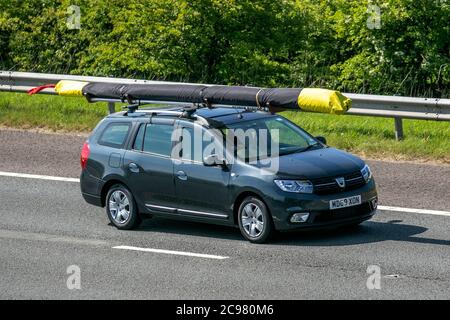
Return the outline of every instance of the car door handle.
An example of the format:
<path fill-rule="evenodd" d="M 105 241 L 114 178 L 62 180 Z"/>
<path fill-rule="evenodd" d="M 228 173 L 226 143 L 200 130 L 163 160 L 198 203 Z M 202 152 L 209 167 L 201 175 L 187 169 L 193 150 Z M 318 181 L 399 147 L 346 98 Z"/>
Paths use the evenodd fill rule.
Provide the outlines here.
<path fill-rule="evenodd" d="M 140 170 L 137 164 L 133 163 L 129 163 L 128 167 L 131 172 L 135 173 L 139 173 L 140 171 Z"/>
<path fill-rule="evenodd" d="M 187 174 L 183 171 L 178 171 L 176 174 L 176 175 L 178 178 L 179 179 L 185 181 L 189 178 L 188 177 Z"/>

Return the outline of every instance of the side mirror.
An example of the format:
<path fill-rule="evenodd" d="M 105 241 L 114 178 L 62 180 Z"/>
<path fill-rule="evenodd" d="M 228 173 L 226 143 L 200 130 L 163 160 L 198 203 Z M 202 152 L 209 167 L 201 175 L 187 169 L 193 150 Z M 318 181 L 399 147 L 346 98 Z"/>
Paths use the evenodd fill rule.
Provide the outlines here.
<path fill-rule="evenodd" d="M 327 143 L 327 141 L 325 137 L 321 136 L 316 136 L 318 137 L 314 137 L 320 142 L 321 142 L 321 143 L 326 145 Z"/>
<path fill-rule="evenodd" d="M 203 158 L 203 164 L 206 166 L 216 166 L 221 165 L 219 166 L 224 166 L 226 165 L 226 161 L 224 159 L 220 159 L 218 155 L 216 154 L 211 154 L 213 155 L 209 155 Z"/>

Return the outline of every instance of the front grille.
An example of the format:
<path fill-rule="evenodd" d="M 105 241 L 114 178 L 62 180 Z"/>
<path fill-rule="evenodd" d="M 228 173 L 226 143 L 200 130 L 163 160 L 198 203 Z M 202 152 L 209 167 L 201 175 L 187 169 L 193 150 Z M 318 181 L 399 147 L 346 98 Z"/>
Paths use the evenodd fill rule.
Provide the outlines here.
<path fill-rule="evenodd" d="M 330 194 L 340 192 L 353 190 L 361 187 L 365 185 L 365 181 L 360 172 L 359 171 L 348 174 L 340 176 L 315 179 L 310 180 L 312 181 L 314 188 L 314 194 Z M 345 180 L 345 188 L 340 188 L 335 179 L 340 177 L 343 177 Z"/>
<path fill-rule="evenodd" d="M 342 219 L 355 217 L 362 216 L 366 215 L 373 211 L 372 207 L 371 207 L 370 203 L 365 203 L 360 205 L 351 207 L 338 209 L 334 210 L 326 210 L 313 212 L 315 213 L 314 223 L 322 223 L 334 221 Z"/>

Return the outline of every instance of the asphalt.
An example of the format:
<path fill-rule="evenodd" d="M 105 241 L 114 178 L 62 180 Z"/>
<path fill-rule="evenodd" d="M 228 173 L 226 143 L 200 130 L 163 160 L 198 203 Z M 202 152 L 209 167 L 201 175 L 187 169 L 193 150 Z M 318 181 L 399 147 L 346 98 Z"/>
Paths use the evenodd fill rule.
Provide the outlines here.
<path fill-rule="evenodd" d="M 278 235 L 271 244 L 255 245 L 243 240 L 237 229 L 217 226 L 159 219 L 146 220 L 137 231 L 120 231 L 109 225 L 104 209 L 87 205 L 80 195 L 79 184 L 75 182 L 60 182 L 0 176 L 0 282 L 0 299 L 272 299 L 450 299 L 450 217 L 412 213 L 381 211 L 371 220 L 357 228 L 324 232 L 295 233 Z M 79 176 L 79 155 L 85 136 L 61 135 L 12 130 L 0 130 L 0 171 L 71 177 Z M 381 205 L 390 206 L 450 211 L 450 166 L 369 161 L 377 181 Z M 224 260 L 114 249 L 122 245 L 225 256 Z M 81 272 L 81 289 L 69 290 L 66 284 L 68 278 L 67 267 L 77 265 Z M 369 275 L 366 268 L 377 265 L 381 271 L 380 289 L 369 290 L 366 285 Z"/>

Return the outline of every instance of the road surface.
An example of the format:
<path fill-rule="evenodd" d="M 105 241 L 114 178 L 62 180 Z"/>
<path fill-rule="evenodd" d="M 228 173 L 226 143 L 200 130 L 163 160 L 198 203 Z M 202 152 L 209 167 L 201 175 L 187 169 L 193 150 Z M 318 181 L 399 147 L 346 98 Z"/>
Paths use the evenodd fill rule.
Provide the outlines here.
<path fill-rule="evenodd" d="M 377 182 L 382 210 L 371 220 L 354 229 L 323 232 L 284 234 L 278 235 L 271 244 L 255 245 L 243 240 L 238 230 L 232 228 L 159 219 L 146 220 L 137 231 L 120 231 L 109 225 L 104 209 L 87 205 L 82 198 L 77 180 L 57 181 L 0 174 L 0 299 L 320 299 L 450 299 L 450 166 L 369 161 Z M 79 173 L 79 152 L 86 137 L 50 134 L 2 129 L 0 133 L 0 172 L 77 178 Z M 75 274 L 70 265 L 80 270 L 80 289 L 68 289 L 68 279 Z M 369 281 L 368 267 L 371 272 L 380 270 L 379 288 L 376 281 Z"/>

